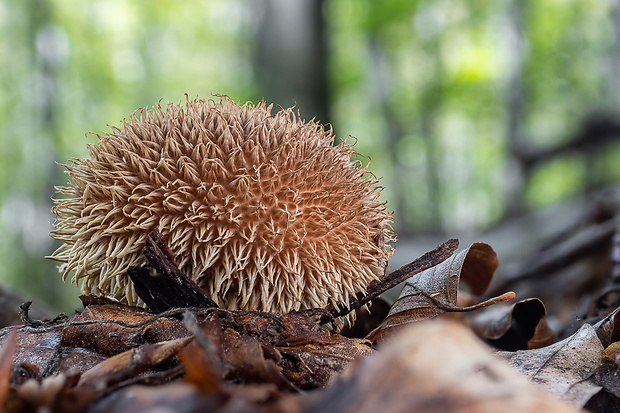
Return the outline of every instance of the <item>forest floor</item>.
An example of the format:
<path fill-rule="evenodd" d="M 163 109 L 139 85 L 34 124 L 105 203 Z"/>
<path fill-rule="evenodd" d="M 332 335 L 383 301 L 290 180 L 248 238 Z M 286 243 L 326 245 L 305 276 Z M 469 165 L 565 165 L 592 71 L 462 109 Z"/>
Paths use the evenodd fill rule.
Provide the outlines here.
<path fill-rule="evenodd" d="M 551 231 L 537 230 L 528 246 L 520 243 L 510 266 L 501 263 L 492 243 L 474 242 L 459 246 L 456 240 L 448 241 L 391 273 L 382 285 L 373 285 L 359 300 L 355 325 L 338 332 L 338 317 L 350 309 L 314 309 L 289 314 L 221 310 L 186 285 L 182 274 L 157 250 L 157 237 L 148 263 L 167 284 L 150 284 L 148 276 L 142 288 L 150 293 L 149 309 L 127 306 L 102 297 L 82 296 L 83 308 L 70 317 L 61 315 L 49 321 L 30 318 L 28 303 L 20 307 L 21 324 L 3 329 L 0 350 L 0 402 L 7 412 L 262 412 L 433 412 L 620 411 L 620 236 L 616 234 L 616 202 L 592 202 Z M 398 291 L 379 296 L 385 289 L 400 281 Z M 509 231 L 500 236 L 511 246 Z M 515 227 L 524 232 L 530 224 L 522 223 Z M 371 301 L 371 314 L 363 305 Z M 136 284 L 146 279 L 131 277 Z M 182 298 L 170 293 L 179 290 Z"/>

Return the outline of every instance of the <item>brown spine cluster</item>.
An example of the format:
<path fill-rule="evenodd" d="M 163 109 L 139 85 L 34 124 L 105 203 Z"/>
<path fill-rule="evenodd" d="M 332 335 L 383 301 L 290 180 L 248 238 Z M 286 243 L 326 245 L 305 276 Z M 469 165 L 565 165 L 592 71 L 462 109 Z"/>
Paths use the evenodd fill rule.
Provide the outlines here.
<path fill-rule="evenodd" d="M 63 243 L 50 257 L 62 263 L 63 278 L 74 271 L 72 282 L 82 281 L 82 291 L 100 293 L 131 303 L 139 302 L 126 273 L 127 267 L 143 265 L 142 250 L 149 231 L 158 227 L 177 259 L 179 268 L 207 292 L 215 302 L 227 308 L 286 312 L 313 307 L 331 307 L 348 303 L 371 282 L 383 276 L 391 248 L 384 243 L 393 239 L 390 227 L 391 217 L 378 199 L 377 179 L 360 163 L 351 159 L 354 151 L 348 143 L 335 144 L 332 132 L 313 122 L 304 123 L 289 108 L 271 115 L 272 106 L 247 104 L 240 105 L 223 96 L 219 101 L 188 100 L 186 104 L 137 110 L 120 128 L 113 127 L 110 133 L 99 135 L 99 143 L 88 147 L 90 159 L 73 159 L 65 165 L 72 182 L 56 190 L 64 196 L 55 201 L 56 223 L 52 236 Z"/>

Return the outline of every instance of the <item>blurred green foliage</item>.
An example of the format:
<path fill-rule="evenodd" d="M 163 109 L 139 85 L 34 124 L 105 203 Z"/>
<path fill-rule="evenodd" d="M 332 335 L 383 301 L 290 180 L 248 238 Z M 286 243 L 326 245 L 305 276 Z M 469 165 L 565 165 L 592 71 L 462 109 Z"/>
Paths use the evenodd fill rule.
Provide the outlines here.
<path fill-rule="evenodd" d="M 538 149 L 569 142 L 586 115 L 595 110 L 616 114 L 614 89 L 609 86 L 616 74 L 609 70 L 615 48 L 611 2 L 593 0 L 573 1 L 549 0 L 414 0 L 324 0 L 324 17 L 328 51 L 330 115 L 338 137 L 355 136 L 356 148 L 385 187 L 383 195 L 396 215 L 396 230 L 402 235 L 441 230 L 449 232 L 489 227 L 505 217 L 510 206 L 504 193 L 513 180 L 515 147 L 525 144 Z M 185 100 L 185 95 L 207 97 L 214 93 L 230 95 L 235 101 L 260 100 L 265 94 L 257 84 L 254 52 L 262 2 L 239 0 L 130 1 L 126 0 L 0 0 L 0 281 L 18 287 L 68 311 L 76 305 L 76 288 L 59 284 L 55 264 L 42 258 L 56 247 L 48 235 L 53 218 L 49 211 L 54 185 L 63 185 L 67 179 L 55 161 L 87 156 L 86 143 L 96 143 L 97 137 L 86 133 L 107 130 L 107 123 L 116 125 L 139 107 Z M 534 169 L 524 177 L 523 207 L 536 208 L 565 199 L 590 185 L 585 161 L 577 154 L 566 154 Z M 596 170 L 597 184 L 620 179 L 620 147 L 616 144 L 602 154 Z"/>
<path fill-rule="evenodd" d="M 358 137 L 358 151 L 372 157 L 372 170 L 385 179 L 386 197 L 397 212 L 396 223 L 401 232 L 416 232 L 438 228 L 467 230 L 493 225 L 506 215 L 504 192 L 511 179 L 511 143 L 509 137 L 510 93 L 522 94 L 516 129 L 520 142 L 543 149 L 570 140 L 586 115 L 595 110 L 618 114 L 608 86 L 614 74 L 609 71 L 613 39 L 610 2 L 584 1 L 461 1 L 455 0 L 411 1 L 333 0 L 328 3 L 332 54 L 330 64 L 333 99 L 333 118 L 338 130 Z M 533 172 L 523 200 L 525 206 L 540 207 L 573 195 L 585 186 L 582 162 L 559 160 L 552 165 Z M 599 178 L 608 182 L 617 178 L 604 171 Z"/>
<path fill-rule="evenodd" d="M 4 1 L 0 2 L 0 85 L 0 198 L 0 281 L 18 287 L 55 305 L 62 301 L 65 311 L 75 307 L 78 290 L 74 286 L 61 284 L 53 261 L 43 259 L 57 247 L 48 235 L 53 217 L 50 211 L 54 185 L 65 185 L 67 177 L 55 162 L 64 163 L 70 158 L 88 156 L 85 144 L 97 142 L 97 137 L 86 133 L 108 130 L 107 124 L 117 125 L 139 107 L 186 100 L 184 95 L 209 97 L 214 93 L 227 94 L 237 100 L 256 100 L 258 96 L 252 73 L 251 11 L 245 2 L 224 0 L 175 2 L 159 1 L 35 1 Z"/>

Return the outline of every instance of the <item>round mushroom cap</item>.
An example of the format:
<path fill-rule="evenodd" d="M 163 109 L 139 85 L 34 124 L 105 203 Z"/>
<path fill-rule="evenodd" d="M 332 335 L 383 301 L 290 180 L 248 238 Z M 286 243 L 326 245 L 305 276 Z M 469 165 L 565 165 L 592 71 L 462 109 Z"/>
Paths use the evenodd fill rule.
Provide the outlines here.
<path fill-rule="evenodd" d="M 392 241 L 391 216 L 379 199 L 378 180 L 354 156 L 352 145 L 346 142 L 335 145 L 333 132 L 314 122 L 304 122 L 290 108 L 272 114 L 272 106 L 234 103 L 228 96 L 214 100 L 189 100 L 183 105 L 171 104 L 138 110 L 119 127 L 98 135 L 98 144 L 88 145 L 89 159 L 71 159 L 64 167 L 71 180 L 67 186 L 57 187 L 59 196 L 53 208 L 56 218 L 51 236 L 63 243 L 49 258 L 60 261 L 64 279 L 72 272 L 72 282 L 80 282 L 83 291 L 107 295 L 129 304 L 140 303 L 127 273 L 128 267 L 145 265 L 142 251 L 150 231 L 158 229 L 176 258 L 179 269 L 198 284 L 219 305 L 226 308 L 286 312 L 310 308 L 332 308 L 347 304 L 373 281 L 383 277 L 392 248 L 385 243 Z"/>

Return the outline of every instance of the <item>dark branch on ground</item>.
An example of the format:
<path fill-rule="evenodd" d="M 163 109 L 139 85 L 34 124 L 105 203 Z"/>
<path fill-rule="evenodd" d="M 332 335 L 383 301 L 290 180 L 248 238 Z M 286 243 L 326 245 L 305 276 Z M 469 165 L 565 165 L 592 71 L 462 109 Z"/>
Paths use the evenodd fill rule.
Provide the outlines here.
<path fill-rule="evenodd" d="M 158 230 L 154 230 L 148 235 L 143 254 L 147 261 L 147 265 L 143 267 L 129 267 L 128 273 L 134 285 L 135 290 L 138 295 L 154 313 L 159 313 L 176 308 L 189 307 L 209 308 L 218 307 L 214 301 L 194 282 L 190 279 L 173 264 L 173 256 L 167 247 L 161 234 Z"/>
<path fill-rule="evenodd" d="M 444 243 L 410 263 L 402 267 L 379 280 L 375 281 L 369 285 L 365 294 L 355 299 L 348 308 L 343 308 L 331 310 L 333 317 L 341 317 L 367 304 L 369 301 L 414 275 L 439 264 L 451 256 L 458 247 L 459 243 L 457 239 L 450 239 Z"/>

